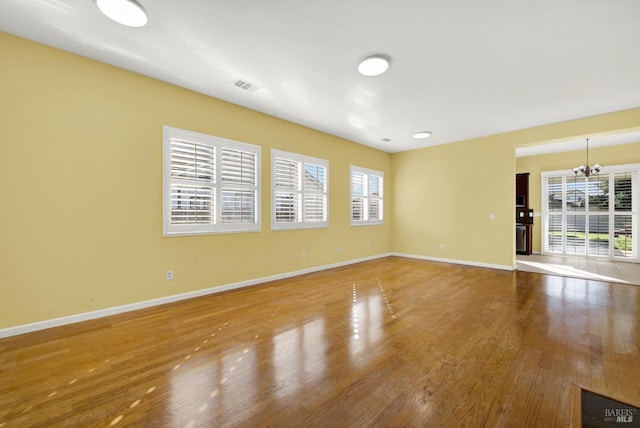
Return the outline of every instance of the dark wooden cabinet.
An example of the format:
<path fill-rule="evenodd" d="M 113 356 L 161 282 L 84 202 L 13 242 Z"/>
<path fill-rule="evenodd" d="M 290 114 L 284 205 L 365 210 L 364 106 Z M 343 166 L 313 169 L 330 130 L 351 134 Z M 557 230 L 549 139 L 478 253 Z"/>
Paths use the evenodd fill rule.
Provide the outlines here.
<path fill-rule="evenodd" d="M 528 208 L 529 204 L 529 177 L 530 173 L 521 173 L 516 175 L 516 207 Z"/>
<path fill-rule="evenodd" d="M 530 255 L 532 252 L 532 236 L 533 212 L 529 207 L 529 173 L 516 174 L 515 196 L 516 234 L 516 254 Z"/>

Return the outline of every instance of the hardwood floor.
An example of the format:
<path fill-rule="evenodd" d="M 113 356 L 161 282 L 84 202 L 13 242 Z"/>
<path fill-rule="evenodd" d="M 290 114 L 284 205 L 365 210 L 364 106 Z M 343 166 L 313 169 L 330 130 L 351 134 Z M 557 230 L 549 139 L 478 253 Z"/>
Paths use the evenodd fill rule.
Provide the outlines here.
<path fill-rule="evenodd" d="M 523 271 L 540 273 L 561 276 L 566 276 L 608 282 L 615 282 L 640 286 L 640 263 L 629 262 L 593 257 L 552 255 L 541 255 L 517 255 L 517 269 Z"/>
<path fill-rule="evenodd" d="M 640 404 L 640 287 L 521 272 L 504 271 L 392 257 L 130 313 L 0 340 L 0 427 L 51 426 L 96 427 L 296 426 L 349 427 L 443 426 L 568 427 L 570 422 L 571 383 L 578 383 L 594 391 L 614 395 L 631 403 Z"/>

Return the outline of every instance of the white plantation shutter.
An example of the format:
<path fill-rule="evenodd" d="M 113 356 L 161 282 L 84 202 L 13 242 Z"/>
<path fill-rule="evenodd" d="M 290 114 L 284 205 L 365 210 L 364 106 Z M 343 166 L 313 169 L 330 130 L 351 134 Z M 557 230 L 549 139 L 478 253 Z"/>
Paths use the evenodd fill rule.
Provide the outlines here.
<path fill-rule="evenodd" d="M 170 173 L 172 178 L 181 178 L 191 180 L 212 182 L 214 180 L 215 174 L 215 148 L 211 146 L 173 139 L 170 148 Z"/>
<path fill-rule="evenodd" d="M 613 180 L 614 184 L 613 199 L 614 211 L 613 226 L 616 251 L 619 257 L 633 258 L 635 253 L 635 257 L 639 259 L 637 245 L 638 241 L 638 214 L 640 203 L 640 192 L 638 178 L 640 170 L 620 172 L 615 175 Z"/>
<path fill-rule="evenodd" d="M 327 171 L 325 166 L 311 163 L 304 163 L 304 173 L 305 177 L 304 184 L 304 221 L 308 223 L 327 222 L 327 198 L 326 189 L 327 185 L 326 178 Z"/>
<path fill-rule="evenodd" d="M 170 224 L 213 224 L 215 220 L 215 148 L 210 146 L 176 139 L 171 139 L 170 144 L 170 175 L 172 180 L 170 188 L 170 205 L 171 209 Z"/>
<path fill-rule="evenodd" d="M 380 201 L 379 199 L 370 199 L 369 202 L 369 219 L 374 220 L 381 220 L 381 216 Z"/>
<path fill-rule="evenodd" d="M 273 168 L 275 192 L 274 191 L 275 205 L 275 223 L 289 223 L 299 221 L 300 205 L 300 171 L 299 162 L 281 158 L 275 158 Z"/>
<path fill-rule="evenodd" d="M 542 172 L 542 254 L 551 253 L 601 257 L 631 261 L 640 261 L 640 240 L 638 234 L 640 227 L 640 164 L 628 164 L 624 165 L 606 165 L 598 175 L 587 177 L 576 177 L 572 172 L 567 170 Z"/>
<path fill-rule="evenodd" d="M 256 155 L 253 153 L 245 152 L 238 150 L 222 149 L 221 154 L 221 182 L 224 183 L 239 185 L 256 186 Z"/>
<path fill-rule="evenodd" d="M 214 189 L 207 187 L 176 185 L 171 185 L 171 213 L 170 220 L 171 224 L 211 224 L 215 223 L 215 212 Z"/>
<path fill-rule="evenodd" d="M 382 221 L 382 179 L 379 175 L 369 174 L 368 196 L 369 202 L 369 220 L 374 221 Z"/>
<path fill-rule="evenodd" d="M 174 128 L 164 127 L 163 131 L 164 137 L 163 151 L 164 163 L 164 236 L 173 236 L 229 232 L 260 231 L 259 216 L 259 169 L 260 147 Z"/>
<path fill-rule="evenodd" d="M 243 151 L 224 148 L 221 152 L 221 204 L 222 208 L 221 217 L 221 223 L 256 223 L 257 185 L 257 156 L 253 153 Z"/>
<path fill-rule="evenodd" d="M 367 193 L 366 186 L 366 176 L 364 173 L 352 170 L 351 175 L 352 210 L 352 221 L 362 221 L 366 220 L 365 214 L 366 206 L 366 201 L 365 194 Z"/>
<path fill-rule="evenodd" d="M 306 194 L 304 197 L 304 221 L 308 223 L 313 222 L 321 222 L 326 221 L 326 211 L 325 209 L 327 201 L 326 200 L 326 196 L 320 195 L 310 195 Z"/>
<path fill-rule="evenodd" d="M 275 158 L 274 175 L 275 173 L 275 187 L 278 189 L 285 189 L 293 191 L 298 190 L 300 186 L 300 173 L 299 162 L 280 158 Z"/>
<path fill-rule="evenodd" d="M 275 219 L 276 223 L 285 223 L 298 222 L 299 218 L 298 213 L 300 212 L 299 205 L 300 202 L 298 193 L 291 193 L 275 192 Z"/>
<path fill-rule="evenodd" d="M 382 224 L 384 207 L 383 200 L 383 172 L 352 166 L 351 167 L 351 225 L 365 225 Z"/>
<path fill-rule="evenodd" d="M 328 226 L 328 161 L 273 149 L 272 154 L 272 230 Z"/>
<path fill-rule="evenodd" d="M 255 223 L 255 219 L 256 213 L 255 209 L 256 203 L 256 195 L 255 191 L 235 190 L 222 190 L 221 195 L 222 212 L 221 219 L 222 223 Z"/>

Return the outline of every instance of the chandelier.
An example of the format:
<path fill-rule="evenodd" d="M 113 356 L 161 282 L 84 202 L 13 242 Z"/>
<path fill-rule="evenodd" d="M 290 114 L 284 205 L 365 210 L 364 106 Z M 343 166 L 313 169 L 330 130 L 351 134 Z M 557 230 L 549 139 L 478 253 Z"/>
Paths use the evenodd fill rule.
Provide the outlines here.
<path fill-rule="evenodd" d="M 583 176 L 588 177 L 594 175 L 598 175 L 602 168 L 602 165 L 597 163 L 591 167 L 589 165 L 589 158 L 588 154 L 589 146 L 589 138 L 586 139 L 586 165 L 581 165 L 572 169 L 572 170 L 576 176 Z"/>

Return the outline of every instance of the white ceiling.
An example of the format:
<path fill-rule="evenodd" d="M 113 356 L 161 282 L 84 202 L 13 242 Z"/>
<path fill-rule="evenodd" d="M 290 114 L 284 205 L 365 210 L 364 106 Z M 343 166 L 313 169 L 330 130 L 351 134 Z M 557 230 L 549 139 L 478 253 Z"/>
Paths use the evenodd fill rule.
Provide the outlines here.
<path fill-rule="evenodd" d="M 523 157 L 547 154 L 578 150 L 586 150 L 587 143 L 586 138 L 574 139 L 539 145 L 523 147 L 517 147 L 515 151 L 517 157 Z M 597 148 L 636 143 L 640 143 L 640 131 L 634 131 L 608 135 L 589 137 L 589 148 Z"/>
<path fill-rule="evenodd" d="M 397 152 L 640 106 L 640 0 L 397 0 L 391 1 L 351 0 L 304 1 L 300 0 L 139 0 L 149 14 L 148 26 L 132 29 L 111 21 L 101 14 L 92 0 L 0 0 L 0 30 L 91 58 L 389 152 Z M 356 72 L 359 60 L 374 53 L 386 53 L 393 59 L 388 73 L 378 77 L 363 77 Z M 253 94 L 232 85 L 238 77 L 265 88 Z M 423 130 L 434 132 L 428 140 L 412 140 L 413 133 Z"/>

